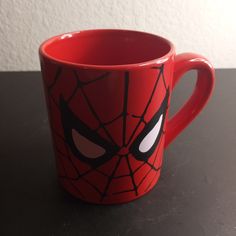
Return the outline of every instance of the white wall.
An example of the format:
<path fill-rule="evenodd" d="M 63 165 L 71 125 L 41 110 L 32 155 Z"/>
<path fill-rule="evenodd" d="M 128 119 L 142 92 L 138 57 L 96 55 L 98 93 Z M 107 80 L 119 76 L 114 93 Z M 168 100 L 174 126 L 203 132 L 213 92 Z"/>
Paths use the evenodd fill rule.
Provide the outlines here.
<path fill-rule="evenodd" d="M 176 44 L 177 52 L 190 51 L 197 52 L 204 55 L 211 60 L 215 67 L 236 67 L 236 4 L 234 0 L 122 0 L 33 0 L 0 0 L 0 70 L 39 70 L 38 53 L 38 46 L 43 40 L 51 36 L 65 32 L 91 28 L 126 28 L 147 31 L 164 36 L 172 40 Z"/>

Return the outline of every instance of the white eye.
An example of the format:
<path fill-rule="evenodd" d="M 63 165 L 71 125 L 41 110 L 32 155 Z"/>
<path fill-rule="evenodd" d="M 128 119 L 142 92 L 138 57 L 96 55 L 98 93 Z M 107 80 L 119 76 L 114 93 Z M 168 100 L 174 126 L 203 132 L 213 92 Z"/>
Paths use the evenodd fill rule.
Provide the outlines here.
<path fill-rule="evenodd" d="M 163 118 L 163 113 L 159 118 L 158 122 L 156 124 L 150 132 L 146 135 L 142 141 L 139 146 L 139 151 L 143 153 L 147 152 L 154 144 L 156 140 L 156 138 L 157 138 L 160 131 Z"/>
<path fill-rule="evenodd" d="M 79 151 L 80 153 L 86 157 L 91 158 L 91 159 L 99 157 L 105 154 L 105 149 L 98 145 L 92 142 L 88 139 L 80 134 L 74 129 L 72 129 L 72 135 L 73 141 L 76 147 Z"/>

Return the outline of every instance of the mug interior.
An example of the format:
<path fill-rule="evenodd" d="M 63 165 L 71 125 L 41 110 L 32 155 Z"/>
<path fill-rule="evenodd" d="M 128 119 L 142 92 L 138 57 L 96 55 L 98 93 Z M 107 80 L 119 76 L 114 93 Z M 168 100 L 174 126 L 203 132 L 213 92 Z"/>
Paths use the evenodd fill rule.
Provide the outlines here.
<path fill-rule="evenodd" d="M 70 33 L 54 37 L 44 42 L 40 48 L 41 53 L 45 56 L 57 61 L 67 63 L 87 65 L 108 66 L 115 66 L 131 64 L 143 63 L 163 57 L 171 51 L 172 44 L 169 41 L 161 37 L 149 33 L 127 30 L 86 30 L 84 31 Z"/>

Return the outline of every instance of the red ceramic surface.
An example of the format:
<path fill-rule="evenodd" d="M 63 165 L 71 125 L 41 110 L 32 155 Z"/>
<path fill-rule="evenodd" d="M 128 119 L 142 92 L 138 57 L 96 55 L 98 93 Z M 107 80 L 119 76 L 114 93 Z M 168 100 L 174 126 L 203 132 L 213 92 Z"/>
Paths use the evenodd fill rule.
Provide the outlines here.
<path fill-rule="evenodd" d="M 195 54 L 187 53 L 176 56 L 172 43 L 161 37 L 147 33 L 127 30 L 88 30 L 56 36 L 44 42 L 40 48 L 40 57 L 47 104 L 55 152 L 58 175 L 61 185 L 74 196 L 88 202 L 103 204 L 111 204 L 127 202 L 138 198 L 146 193 L 154 187 L 160 175 L 164 148 L 182 131 L 203 108 L 211 94 L 214 86 L 214 70 L 210 63 L 203 57 Z M 198 69 L 198 79 L 193 94 L 187 102 L 175 116 L 168 121 L 168 109 L 173 88 L 183 74 L 190 69 Z"/>

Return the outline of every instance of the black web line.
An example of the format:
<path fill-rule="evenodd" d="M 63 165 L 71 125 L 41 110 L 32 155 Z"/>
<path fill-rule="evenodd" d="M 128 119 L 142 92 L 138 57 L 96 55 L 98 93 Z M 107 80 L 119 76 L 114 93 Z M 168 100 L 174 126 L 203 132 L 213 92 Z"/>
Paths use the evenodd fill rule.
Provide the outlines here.
<path fill-rule="evenodd" d="M 57 159 L 61 159 L 62 165 L 65 175 L 67 175 L 67 173 L 66 169 L 64 165 L 64 161 L 62 160 L 61 156 L 65 156 L 64 155 L 61 151 L 58 150 L 59 155 L 56 156 L 60 158 Z M 59 176 L 60 176 L 60 175 L 59 174 Z"/>
<path fill-rule="evenodd" d="M 151 167 L 151 169 L 155 170 L 156 172 L 157 168 L 147 161 L 143 161 L 143 163 L 138 167 L 136 167 L 138 168 L 134 170 L 133 174 L 134 174 L 141 168 L 145 165 L 147 164 L 147 165 Z"/>
<path fill-rule="evenodd" d="M 83 87 L 87 85 L 95 82 L 106 78 L 110 73 L 111 72 L 107 72 L 103 74 L 95 79 L 87 82 L 80 81 L 78 78 L 78 76 L 75 70 L 74 73 L 76 77 L 77 84 L 74 90 L 70 96 L 67 100 L 68 103 L 70 103 L 70 102 L 77 92 L 78 89 Z"/>
<path fill-rule="evenodd" d="M 60 109 L 59 106 L 56 101 L 54 97 L 52 96 L 51 91 L 56 84 L 60 77 L 61 71 L 62 73 L 62 69 L 61 67 L 57 67 L 59 68 L 57 69 L 55 77 L 52 83 L 50 84 L 52 85 L 47 86 L 48 96 L 49 94 L 48 99 L 49 101 L 48 102 L 50 109 L 51 107 L 51 99 L 52 101 L 56 106 L 56 107 Z"/>
<path fill-rule="evenodd" d="M 71 158 L 70 151 L 66 143 L 65 146 L 67 153 L 68 160 L 70 161 L 78 176 L 80 176 L 80 173 L 76 166 Z"/>
<path fill-rule="evenodd" d="M 126 144 L 126 127 L 127 111 L 128 95 L 129 79 L 129 72 L 127 71 L 125 72 L 124 87 L 124 94 L 123 111 L 123 139 L 122 137 L 123 142 L 123 146 L 127 145 Z"/>
<path fill-rule="evenodd" d="M 54 79 L 52 83 L 50 83 L 52 84 L 48 86 L 48 91 L 50 92 L 57 82 L 62 71 L 62 69 L 63 68 L 59 67 L 56 72 L 55 78 Z"/>
<path fill-rule="evenodd" d="M 129 160 L 129 156 L 128 158 L 129 154 L 127 154 L 126 157 L 127 164 L 129 169 L 130 175 L 131 180 L 134 188 L 133 191 L 135 191 L 135 195 L 137 196 L 138 194 L 137 190 L 137 186 L 135 182 L 131 166 Z"/>
<path fill-rule="evenodd" d="M 133 189 L 129 189 L 127 190 L 126 190 L 114 192 L 111 194 L 114 195 L 123 194 L 124 193 L 136 191 Z"/>
<path fill-rule="evenodd" d="M 59 110 L 60 108 L 54 97 L 53 98 L 52 94 L 50 94 L 50 97 L 52 101 L 56 106 Z M 49 102 L 50 102 L 50 101 L 49 100 Z"/>
<path fill-rule="evenodd" d="M 69 150 L 66 144 L 67 154 L 68 160 L 70 161 L 77 174 L 77 178 L 72 178 L 68 177 L 68 175 L 64 177 L 67 179 L 76 180 L 80 180 L 80 179 L 88 184 L 101 195 L 102 192 L 94 185 L 91 183 L 85 178 L 82 177 L 86 177 L 84 173 L 83 176 L 76 167 L 76 166 L 73 161 L 72 162 L 71 156 L 69 152 Z M 92 171 L 90 168 L 90 172 Z"/>
<path fill-rule="evenodd" d="M 56 150 L 60 155 L 65 157 L 67 154 L 63 153 L 55 144 L 55 148 Z"/>
<path fill-rule="evenodd" d="M 83 199 L 84 197 L 84 196 L 77 186 L 70 180 L 68 180 L 69 182 L 77 192 L 78 193 L 82 196 Z"/>
<path fill-rule="evenodd" d="M 155 178 L 157 174 L 161 169 L 161 165 L 160 167 L 153 169 L 155 168 L 149 168 L 151 169 L 147 172 L 138 185 L 135 185 L 135 187 L 131 189 L 120 191 L 112 193 L 114 195 L 121 194 L 126 192 L 130 192 L 137 191 L 137 190 L 141 185 L 143 182 L 147 177 L 152 170 L 156 171 L 155 172 L 155 176 L 154 174 Z M 117 176 L 121 178 L 122 177 L 130 176 L 131 178 L 131 175 L 125 175 L 121 176 Z M 152 178 L 151 183 L 153 180 Z M 137 193 L 136 196 L 138 195 Z M 114 176 L 113 178 L 115 178 Z M 150 184 L 149 185 L 150 187 Z M 146 190 L 145 191 L 146 193 Z"/>
<path fill-rule="evenodd" d="M 111 174 L 108 179 L 107 183 L 102 194 L 101 193 L 101 197 L 100 201 L 102 202 L 103 201 L 105 196 L 106 196 L 108 189 L 115 174 L 120 163 L 120 162 L 123 157 L 119 157 L 119 159 L 118 159 L 114 168 Z"/>
<path fill-rule="evenodd" d="M 130 175 L 129 174 L 125 174 L 125 175 L 114 176 L 113 179 L 117 179 L 125 177 L 129 177 Z"/>
<path fill-rule="evenodd" d="M 56 72 L 55 78 L 54 79 L 51 85 L 50 84 L 47 88 L 49 96 L 53 102 L 56 106 L 56 107 L 60 109 L 58 104 L 57 103 L 55 99 L 52 95 L 51 92 L 53 88 L 56 84 L 60 77 L 61 71 L 62 73 L 62 69 L 63 68 L 59 67 Z M 49 98 L 49 103 L 50 104 L 51 101 L 50 100 Z M 51 105 L 50 105 L 49 106 L 51 107 Z"/>
<path fill-rule="evenodd" d="M 100 169 L 95 168 L 91 168 L 91 169 L 85 172 L 80 175 L 81 177 L 85 176 L 91 172 L 91 171 L 95 171 L 101 174 L 106 177 L 108 177 L 110 176 L 106 174 L 99 170 Z"/>
<path fill-rule="evenodd" d="M 151 167 L 149 171 L 148 171 L 137 186 L 134 182 L 135 181 L 132 181 L 134 188 L 132 189 L 121 191 L 115 192 L 111 194 L 115 195 L 120 194 L 127 192 L 131 192 L 136 190 L 140 187 L 143 182 L 147 177 L 152 170 L 154 170 L 156 172 L 155 175 L 156 176 L 159 171 L 160 171 L 161 167 L 160 165 L 157 169 L 155 166 L 157 156 L 160 148 L 163 135 L 162 134 L 158 148 L 156 151 L 155 157 L 152 164 L 147 161 L 146 161 L 142 164 L 136 169 L 132 172 L 130 172 L 130 174 L 124 175 L 122 175 L 114 177 L 112 178 L 119 178 L 126 177 L 128 176 L 132 178 L 132 177 L 140 168 L 146 164 L 147 164 Z M 128 161 L 128 156 L 127 159 Z M 132 173 L 132 176 L 131 174 Z M 146 190 L 145 191 L 146 193 Z"/>
<path fill-rule="evenodd" d="M 92 168 L 88 170 L 83 173 L 80 174 L 77 178 L 73 178 L 73 180 L 77 180 L 81 177 L 86 176 L 84 175 L 88 174 L 93 171 L 97 171 L 98 172 L 104 176 L 108 177 L 110 176 L 97 169 L 96 168 L 98 167 L 93 167 L 95 168 Z M 67 144 L 66 141 L 63 136 L 62 136 L 58 133 L 52 128 L 53 133 L 63 140 L 64 142 L 64 146 L 68 145 Z M 56 150 L 64 156 L 68 158 L 66 154 L 61 152 L 55 144 L 55 146 Z"/>
<path fill-rule="evenodd" d="M 77 178 L 74 178 L 68 177 L 68 174 L 65 172 L 67 176 L 60 176 L 62 178 L 70 180 L 78 180 L 80 179 L 88 184 L 94 189 L 101 195 L 101 191 L 94 185 L 87 180 L 88 179 L 82 178 L 86 175 L 81 175 L 79 171 L 73 161 L 71 157 L 69 149 L 66 142 L 65 142 L 64 146 L 65 146 L 67 153 L 67 155 L 63 154 L 63 156 L 66 156 L 69 161 L 73 167 L 77 174 Z M 59 153 L 61 153 L 62 155 L 62 152 L 58 150 L 57 146 L 56 149 Z M 90 171 L 92 171 L 91 168 Z"/>
<path fill-rule="evenodd" d="M 163 71 L 162 78 L 163 82 L 166 90 L 167 90 L 167 87 L 164 76 L 164 72 Z"/>
<path fill-rule="evenodd" d="M 72 181 L 72 180 L 68 178 L 64 178 L 64 176 L 60 176 L 59 174 L 59 178 L 66 180 L 67 180 L 70 184 L 83 199 L 84 197 L 83 193 L 79 190 L 79 189 Z M 67 172 L 65 172 L 66 177 L 67 176 Z"/>
<path fill-rule="evenodd" d="M 145 163 L 151 167 L 151 169 L 152 169 L 156 171 L 160 168 L 159 167 L 157 168 L 153 165 L 148 162 Z M 156 153 L 155 157 L 155 159 L 157 155 Z"/>
<path fill-rule="evenodd" d="M 81 191 L 80 191 L 76 185 L 74 185 L 74 183 L 70 180 L 72 179 L 67 179 L 68 181 L 71 185 L 76 191 L 76 192 L 84 198 L 84 196 Z M 62 165 L 65 175 L 68 176 L 66 169 L 64 165 L 64 161 L 62 159 L 60 155 L 57 156 L 59 156 L 59 160 L 60 158 L 62 162 Z M 60 175 L 59 174 L 59 178 L 63 178 L 64 179 L 64 175 L 63 177 Z M 64 156 L 63 154 L 62 156 Z"/>
<path fill-rule="evenodd" d="M 141 120 L 141 122 L 143 122 L 146 126 L 148 122 L 144 119 L 144 117 L 136 115 L 132 115 L 133 118 L 136 118 Z"/>
<path fill-rule="evenodd" d="M 54 104 L 60 111 L 60 108 L 58 104 L 53 96 L 49 90 L 48 88 L 48 104 L 51 110 L 52 106 L 51 103 L 55 103 Z"/>
<path fill-rule="evenodd" d="M 97 169 L 95 168 L 97 167 L 93 168 L 92 168 L 88 170 L 83 173 L 80 173 L 78 174 L 79 171 L 77 170 L 76 166 L 72 160 L 71 157 L 68 152 L 69 152 L 65 139 L 60 135 L 56 133 L 54 134 L 56 135 L 62 139 L 65 143 L 64 146 L 66 146 L 67 152 L 67 154 L 64 153 L 60 150 L 59 149 L 55 144 L 55 147 L 56 151 L 62 155 L 63 156 L 68 158 L 68 156 L 70 156 L 69 160 L 73 166 L 75 168 L 78 175 L 78 177 L 77 178 L 73 178 L 73 180 L 77 180 L 82 177 L 88 174 L 92 171 L 96 171 L 103 175 L 103 176 L 108 177 L 110 176 Z"/>
<path fill-rule="evenodd" d="M 81 88 L 80 86 L 82 94 L 84 97 L 87 103 L 90 110 L 99 123 L 102 129 L 103 129 L 107 136 L 113 144 L 117 145 L 112 137 L 104 125 L 101 121 L 99 117 L 93 107 L 84 90 L 82 86 Z M 74 72 L 76 77 L 79 83 L 79 81 L 80 81 L 78 76 L 75 70 Z"/>
<path fill-rule="evenodd" d="M 120 114 L 116 117 L 109 121 L 105 122 L 103 122 L 103 125 L 107 126 L 107 125 L 111 124 L 123 116 L 123 113 Z M 98 127 L 94 129 L 94 131 L 98 131 L 101 127 L 102 128 L 100 124 Z"/>
<path fill-rule="evenodd" d="M 80 178 L 76 180 L 74 180 L 74 179 L 67 176 L 58 176 L 63 179 L 70 180 L 79 181 L 79 180 L 83 181 L 93 188 L 93 189 L 101 195 L 102 193 L 96 186 L 91 183 L 86 179 L 84 178 Z"/>
<path fill-rule="evenodd" d="M 78 90 L 79 87 L 78 82 L 74 90 L 70 96 L 67 100 L 68 105 L 72 99 L 76 94 Z"/>
<path fill-rule="evenodd" d="M 137 118 L 141 119 L 143 117 L 139 115 L 135 115 L 133 114 L 131 115 L 133 118 Z"/>
<path fill-rule="evenodd" d="M 157 156 L 161 145 L 160 145 L 162 141 L 163 137 L 163 135 L 161 135 L 161 136 L 158 147 L 156 151 L 155 157 L 152 165 L 150 162 L 149 164 L 148 160 L 143 161 L 143 162 L 138 168 L 137 166 L 137 170 L 136 168 L 133 173 L 135 174 L 138 170 L 146 164 L 150 166 L 150 167 L 156 171 L 157 171 L 158 168 L 155 167 L 154 164 L 156 160 L 156 158 Z"/>
<path fill-rule="evenodd" d="M 140 182 L 137 187 L 140 187 L 143 182 L 147 177 L 149 174 L 153 169 L 151 168 L 145 175 Z M 157 172 L 162 168 L 160 167 L 155 171 Z"/>
<path fill-rule="evenodd" d="M 150 187 L 157 176 L 158 174 L 158 172 L 156 172 L 153 177 L 149 184 L 148 185 L 144 192 L 147 192 Z"/>
<path fill-rule="evenodd" d="M 167 87 L 164 74 L 164 70 L 162 74 L 162 78 L 166 91 L 167 89 Z M 153 69 L 157 69 L 161 70 L 161 67 L 154 66 L 154 67 L 151 68 Z"/>
<path fill-rule="evenodd" d="M 149 162 L 145 162 L 140 166 L 146 165 L 144 164 L 148 164 L 151 167 L 149 171 L 147 172 L 138 185 L 136 185 L 132 180 L 134 188 L 132 189 L 121 191 L 115 192 L 111 194 L 115 194 L 113 195 L 121 194 L 126 192 L 130 192 L 134 191 L 136 192 L 139 187 L 140 187 L 143 182 L 147 177 L 152 170 L 154 170 L 156 172 L 155 175 L 155 177 L 157 172 L 158 174 L 159 170 L 160 172 L 161 166 L 157 168 L 155 168 L 155 164 L 157 155 L 159 150 L 157 150 L 153 163 L 154 164 L 147 163 Z M 117 176 L 117 178 L 119 178 L 129 176 L 132 178 L 132 177 L 139 168 L 140 170 L 140 167 L 138 167 L 132 174 L 132 176 L 130 172 L 130 175 Z M 136 197 L 138 194 L 137 192 Z"/>
<path fill-rule="evenodd" d="M 66 143 L 66 141 L 64 137 L 60 134 L 52 127 L 51 128 L 53 132 L 54 134 L 55 132 L 55 136 L 56 135 L 60 138 Z"/>
<path fill-rule="evenodd" d="M 159 171 L 156 171 L 156 172 L 153 177 L 149 184 L 148 185 L 144 192 L 148 192 L 147 191 L 150 187 L 155 179 L 158 173 L 161 169 L 161 165 L 159 168 Z M 153 162 L 153 165 L 155 165 L 157 155 L 159 151 L 159 148 L 158 148 L 155 158 Z M 162 138 L 164 135 L 165 131 L 163 129 L 161 140 L 160 138 L 160 142 L 159 147 L 160 147 L 162 139 Z"/>
<path fill-rule="evenodd" d="M 162 139 L 161 139 L 160 140 L 159 145 L 155 155 L 155 157 L 152 164 L 150 164 L 150 163 L 146 161 L 146 164 L 149 164 L 150 168 L 151 167 L 149 171 L 148 171 L 140 182 L 137 187 L 139 187 L 143 182 L 152 170 L 156 171 L 154 172 L 160 172 L 158 171 L 162 168 L 161 167 L 160 165 L 157 169 L 155 166 L 157 155 L 158 155 L 161 144 Z M 161 138 L 162 138 L 163 136 L 162 134 Z"/>
<path fill-rule="evenodd" d="M 85 178 L 80 178 L 80 179 L 88 184 L 96 191 L 101 195 L 102 193 L 98 188 Z"/>
<path fill-rule="evenodd" d="M 122 112 L 121 114 L 109 121 L 105 122 L 103 122 L 104 125 L 108 125 L 113 123 L 115 121 L 122 117 Z"/>
<path fill-rule="evenodd" d="M 70 184 L 83 199 L 84 197 L 84 196 L 77 186 L 69 179 L 67 179 L 61 176 L 58 177 L 64 180 L 64 181 L 67 180 Z"/>
<path fill-rule="evenodd" d="M 113 144 L 116 144 L 114 140 L 104 125 L 101 121 L 97 114 L 93 108 L 92 105 L 89 100 L 83 89 L 81 87 L 81 91 L 83 95 L 84 96 L 87 103 L 92 113 L 98 121 L 102 129 L 103 129 L 107 136 Z"/>
<path fill-rule="evenodd" d="M 73 167 L 76 171 L 78 177 L 77 180 L 81 180 L 80 179 L 88 184 L 96 191 L 100 194 L 101 194 L 101 192 L 96 186 L 91 183 L 86 179 L 82 177 L 81 176 L 80 172 L 79 171 L 76 167 L 74 163 L 71 158 L 67 145 L 66 146 L 68 159 L 71 163 Z M 63 178 L 67 179 L 71 179 L 72 178 L 68 177 L 68 175 Z"/>
<path fill-rule="evenodd" d="M 76 177 L 74 178 L 68 177 L 69 179 L 74 180 L 79 180 L 81 178 L 86 177 L 86 174 L 87 176 L 90 172 L 95 171 L 99 173 L 105 177 L 109 178 L 109 175 L 106 174 L 99 170 L 95 168 L 92 168 L 88 170 L 83 173 L 82 173 Z M 61 151 L 57 149 L 58 153 L 59 153 L 65 157 L 67 157 L 66 155 L 61 152 Z"/>
<path fill-rule="evenodd" d="M 125 155 L 125 156 L 129 170 L 130 173 L 127 175 L 118 176 L 118 178 L 126 177 L 126 176 L 131 178 L 132 183 L 133 187 L 132 189 L 125 190 L 114 192 L 113 191 L 112 195 L 116 195 L 129 192 L 135 192 L 135 195 L 138 196 L 138 192 L 137 191 L 138 187 L 135 182 L 134 179 L 133 174 L 135 173 L 133 173 L 129 162 L 128 155 L 130 154 Z"/>
<path fill-rule="evenodd" d="M 163 133 L 164 135 L 163 131 L 161 137 L 159 141 L 159 145 L 156 151 L 156 153 L 152 164 L 151 165 L 148 161 L 146 162 L 150 165 L 151 169 L 155 170 L 157 173 L 160 169 L 161 167 L 160 165 L 157 169 L 155 166 L 156 161 L 158 153 L 159 153 L 159 150 L 161 146 L 163 139 L 164 136 Z"/>
<path fill-rule="evenodd" d="M 105 72 L 105 73 L 99 76 L 93 80 L 91 80 L 86 82 L 82 82 L 81 81 L 82 85 L 87 85 L 95 82 L 106 78 L 110 75 L 110 72 Z"/>
<path fill-rule="evenodd" d="M 154 86 L 153 90 L 149 99 L 143 113 L 142 113 L 141 117 L 144 117 L 151 102 L 153 97 L 156 90 L 156 88 L 162 73 L 163 73 L 164 67 L 164 63 L 161 67 L 155 83 Z M 134 130 L 131 135 L 129 139 L 128 144 L 130 143 L 134 136 L 134 135 L 142 122 L 142 118 L 141 118 Z"/>
<path fill-rule="evenodd" d="M 113 192 L 112 195 L 116 195 L 128 192 L 132 192 L 136 190 L 137 192 L 137 190 L 141 185 L 145 179 L 146 179 L 149 174 L 153 169 L 150 169 L 145 175 L 140 182 L 135 188 L 121 191 Z M 159 171 L 160 171 L 161 167 L 159 167 L 155 172 L 155 177 Z M 137 193 L 136 196 L 138 195 Z"/>
<path fill-rule="evenodd" d="M 160 140 L 159 145 L 159 146 L 156 152 L 152 165 L 155 169 L 153 169 L 157 171 L 160 167 L 156 168 L 155 166 L 157 155 L 158 155 L 161 144 L 162 139 L 163 135 L 162 136 Z M 149 162 L 149 164 L 150 164 L 150 163 Z"/>
<path fill-rule="evenodd" d="M 150 68 L 152 69 L 157 69 L 161 70 L 163 66 L 163 65 L 159 66 L 154 66 Z"/>

